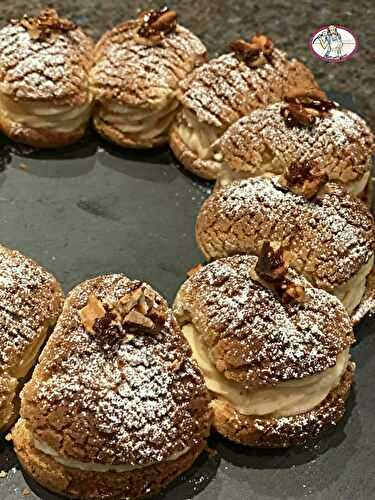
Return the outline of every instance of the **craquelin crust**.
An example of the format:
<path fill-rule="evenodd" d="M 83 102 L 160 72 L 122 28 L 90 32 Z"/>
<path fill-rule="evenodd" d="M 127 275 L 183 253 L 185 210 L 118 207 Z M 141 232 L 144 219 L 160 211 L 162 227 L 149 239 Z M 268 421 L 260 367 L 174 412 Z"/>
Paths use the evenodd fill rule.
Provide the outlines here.
<path fill-rule="evenodd" d="M 179 97 L 182 106 L 193 112 L 198 121 L 215 127 L 220 135 L 233 123 L 243 116 L 260 107 L 282 100 L 290 87 L 319 88 L 312 74 L 302 63 L 294 59 L 288 59 L 285 53 L 277 49 L 273 49 L 272 62 L 255 69 L 249 67 L 232 53 L 223 55 L 210 61 L 194 71 L 181 83 Z M 188 170 L 207 179 L 216 179 L 217 173 L 212 161 L 199 159 L 196 153 L 192 151 L 188 152 L 187 145 L 181 146 L 177 138 L 178 134 L 174 128 L 170 139 L 172 148 L 177 158 Z"/>
<path fill-rule="evenodd" d="M 279 186 L 275 177 L 271 179 L 259 177 L 235 182 L 224 188 L 216 190 L 204 203 L 198 216 L 196 227 L 196 236 L 199 247 L 207 259 L 214 259 L 238 253 L 248 253 L 258 255 L 264 241 L 273 240 L 283 244 L 291 252 L 291 266 L 306 277 L 316 286 L 329 291 L 350 280 L 373 255 L 375 238 L 373 217 L 362 203 L 338 185 L 329 183 L 320 194 L 311 200 L 287 191 Z"/>
<path fill-rule="evenodd" d="M 88 75 L 92 62 L 93 41 L 79 27 L 42 40 L 33 39 L 28 31 L 18 20 L 9 24 L 0 30 L 0 91 L 16 100 L 43 101 L 53 104 L 67 104 L 78 105 L 86 102 L 88 90 Z"/>
<path fill-rule="evenodd" d="M 114 472 L 98 473 L 84 471 L 63 466 L 50 457 L 34 447 L 32 439 L 23 419 L 20 419 L 13 430 L 13 438 L 15 442 L 17 455 L 25 471 L 33 477 L 45 488 L 56 493 L 63 493 L 71 498 L 90 499 L 109 499 L 113 500 L 136 499 L 156 493 L 183 472 L 189 469 L 205 447 L 205 442 L 201 442 L 174 462 L 163 463 L 130 472 L 118 473 Z"/>
<path fill-rule="evenodd" d="M 0 92 L 18 104 L 47 103 L 54 107 L 65 106 L 81 106 L 90 100 L 88 81 L 88 76 L 92 63 L 94 45 L 92 40 L 80 28 L 76 27 L 66 31 L 56 31 L 46 38 L 40 39 L 34 38 L 27 28 L 22 23 L 22 19 L 10 23 L 0 30 Z M 0 111 L 0 130 L 13 140 L 40 148 L 61 147 L 76 141 L 83 136 L 86 127 L 81 125 L 71 132 L 60 132 L 53 129 L 31 128 L 20 122 L 15 122 L 9 118 L 5 110 Z"/>
<path fill-rule="evenodd" d="M 228 403 L 221 400 L 214 400 L 211 404 L 214 411 L 214 426 L 220 434 L 235 442 L 253 447 L 268 448 L 279 448 L 305 444 L 317 438 L 320 433 L 331 426 L 336 424 L 343 416 L 345 412 L 345 403 L 349 395 L 355 369 L 354 363 L 349 362 L 347 369 L 342 378 L 339 386 L 330 392 L 326 398 L 319 406 L 308 412 L 299 415 L 287 417 L 276 417 L 268 416 L 262 417 L 241 415 Z"/>
<path fill-rule="evenodd" d="M 203 448 L 211 426 L 211 412 L 208 406 L 209 396 L 198 367 L 191 357 L 191 351 L 164 299 L 145 284 L 130 281 L 122 275 L 101 276 L 80 284 L 68 296 L 62 313 L 30 381 L 23 389 L 21 411 L 22 423 L 37 439 L 51 447 L 63 457 L 85 462 L 148 466 L 155 463 L 165 462 L 165 466 L 152 466 L 145 470 L 147 474 L 120 474 L 99 476 L 93 482 L 93 474 L 74 473 L 57 466 L 49 484 L 36 465 L 30 465 L 40 454 L 21 451 L 24 445 L 16 430 L 14 437 L 16 450 L 28 470 L 48 488 L 66 495 L 77 495 L 71 492 L 79 487 L 79 496 L 87 490 L 93 498 L 98 488 L 108 497 L 127 494 L 128 488 L 140 496 L 147 487 L 158 488 L 187 468 Z M 166 311 L 163 323 L 152 333 L 139 329 L 128 335 L 113 327 L 103 325 L 95 335 L 85 329 L 79 312 L 87 305 L 89 297 L 93 295 L 103 303 L 113 304 L 130 292 L 136 283 L 155 294 L 154 308 Z M 168 457 L 187 448 L 190 450 L 185 457 L 172 463 L 167 463 Z M 62 474 L 66 474 L 63 482 L 59 482 Z"/>
<path fill-rule="evenodd" d="M 139 135 L 124 133 L 100 119 L 97 120 L 100 109 L 113 102 L 152 111 L 157 101 L 168 94 L 172 95 L 177 92 L 179 81 L 184 78 L 195 68 L 207 60 L 207 53 L 204 46 L 197 37 L 184 27 L 177 25 L 176 30 L 162 38 L 159 44 L 153 45 L 142 44 L 137 38 L 136 34 L 142 23 L 141 19 L 124 22 L 106 33 L 97 44 L 95 51 L 95 64 L 91 72 L 90 79 L 91 89 L 98 104 L 94 112 L 94 123 L 100 134 L 122 146 L 139 148 L 156 146 L 166 143 L 168 139 L 168 132 L 152 140 L 146 140 Z"/>
<path fill-rule="evenodd" d="M 322 290 L 314 288 L 304 279 L 299 277 L 291 270 L 288 275 L 292 281 L 305 287 L 305 301 L 301 303 L 291 303 L 283 304 L 271 287 L 257 281 L 255 270 L 258 257 L 242 255 L 221 259 L 206 265 L 192 275 L 182 286 L 175 300 L 174 313 L 180 324 L 193 323 L 209 353 L 218 371 L 228 379 L 237 382 L 246 388 L 278 383 L 283 380 L 296 379 L 319 373 L 335 365 L 338 354 L 350 346 L 354 341 L 353 333 L 350 320 L 344 308 L 337 298 Z"/>
<path fill-rule="evenodd" d="M 285 107 L 285 103 L 277 103 L 261 109 L 257 109 L 231 126 L 221 138 L 218 144 L 218 149 L 222 154 L 224 161 L 232 171 L 248 173 L 250 177 L 267 173 L 282 173 L 292 165 L 313 160 L 327 175 L 329 180 L 346 184 L 357 180 L 371 170 L 371 156 L 375 151 L 374 137 L 364 120 L 354 113 L 348 110 L 338 108 L 332 110 L 321 117 L 317 117 L 314 124 L 308 127 L 288 125 L 281 114 L 281 110 Z"/>
<path fill-rule="evenodd" d="M 22 384 L 22 379 L 27 375 L 28 367 L 33 365 L 36 360 L 43 342 L 55 323 L 62 308 L 63 296 L 60 286 L 53 276 L 32 260 L 24 256 L 17 251 L 0 246 L 0 363 L 0 431 L 6 431 L 18 415 L 18 393 Z"/>

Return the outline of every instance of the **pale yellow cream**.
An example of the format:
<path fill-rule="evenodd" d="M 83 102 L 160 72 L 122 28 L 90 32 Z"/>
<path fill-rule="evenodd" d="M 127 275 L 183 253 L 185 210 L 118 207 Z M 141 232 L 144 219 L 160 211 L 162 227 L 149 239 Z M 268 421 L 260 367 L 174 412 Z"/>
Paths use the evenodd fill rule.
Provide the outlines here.
<path fill-rule="evenodd" d="M 70 458 L 60 456 L 55 450 L 45 443 L 39 440 L 34 437 L 33 440 L 34 447 L 41 451 L 48 456 L 52 456 L 55 461 L 67 467 L 78 469 L 85 471 L 101 472 L 105 473 L 111 471 L 119 473 L 142 469 L 155 464 L 141 465 L 118 465 L 83 462 Z M 187 446 L 180 452 L 172 454 L 165 462 L 169 462 L 174 461 L 184 455 L 190 450 Z"/>
<path fill-rule="evenodd" d="M 213 151 L 212 146 L 218 139 L 220 135 L 219 129 L 210 125 L 199 122 L 193 113 L 186 109 L 184 109 L 179 123 L 177 127 L 177 133 L 184 143 L 189 149 L 197 155 L 199 159 L 206 160 L 213 159 Z"/>
<path fill-rule="evenodd" d="M 87 102 L 80 106 L 72 106 L 68 105 L 56 106 L 40 101 L 29 102 L 20 100 L 18 101 L 13 100 L 4 94 L 0 94 L 0 113 L 6 118 L 14 122 L 30 128 L 41 129 L 50 129 L 57 132 L 68 133 L 78 129 L 85 125 L 89 121 L 92 108 L 92 98 L 88 97 Z"/>
<path fill-rule="evenodd" d="M 228 402 L 240 413 L 244 415 L 266 415 L 271 414 L 276 417 L 297 415 L 308 411 L 319 405 L 333 389 L 339 385 L 340 380 L 346 369 L 349 359 L 349 349 L 339 354 L 336 365 L 316 375 L 306 377 L 302 379 L 280 382 L 273 386 L 269 386 L 252 390 L 245 390 L 236 382 L 227 380 L 216 368 L 209 356 L 209 352 L 201 340 L 200 335 L 193 324 L 189 323 L 182 328 L 183 333 L 190 345 L 193 352 L 193 356 L 196 360 L 203 373 L 207 387 L 219 398 Z"/>
<path fill-rule="evenodd" d="M 334 289 L 333 293 L 343 304 L 350 315 L 361 301 L 366 289 L 367 278 L 373 267 L 374 263 L 374 255 L 360 269 L 355 275 L 342 285 Z"/>
<path fill-rule="evenodd" d="M 154 103 L 152 107 L 131 106 L 114 102 L 102 104 L 99 109 L 99 117 L 112 126 L 126 134 L 136 134 L 140 140 L 151 140 L 161 136 L 166 136 L 177 111 L 179 103 L 173 92 L 169 95 L 165 96 Z"/>

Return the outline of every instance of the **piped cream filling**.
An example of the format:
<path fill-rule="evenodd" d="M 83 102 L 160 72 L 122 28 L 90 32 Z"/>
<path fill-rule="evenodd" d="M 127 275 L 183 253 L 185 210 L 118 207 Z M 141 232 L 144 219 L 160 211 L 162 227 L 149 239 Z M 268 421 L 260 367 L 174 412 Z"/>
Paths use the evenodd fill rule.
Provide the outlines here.
<path fill-rule="evenodd" d="M 343 304 L 350 315 L 359 304 L 366 290 L 366 286 L 367 278 L 373 267 L 374 263 L 374 255 L 360 269 L 355 275 L 342 285 L 334 289 L 333 293 Z"/>
<path fill-rule="evenodd" d="M 102 464 L 97 463 L 83 462 L 70 458 L 60 456 L 55 450 L 45 443 L 33 437 L 33 444 L 35 448 L 47 455 L 53 457 L 54 460 L 64 466 L 75 469 L 86 471 L 101 472 L 105 473 L 111 471 L 119 473 L 128 472 L 145 468 L 154 465 L 153 463 L 146 465 L 124 465 Z M 173 454 L 163 462 L 170 462 L 176 460 L 187 453 L 190 448 L 186 447 L 181 451 Z"/>
<path fill-rule="evenodd" d="M 166 136 L 178 109 L 179 103 L 174 94 L 174 92 L 155 103 L 152 108 L 143 108 L 139 106 L 132 106 L 113 102 L 101 104 L 99 108 L 99 117 L 105 122 L 119 130 L 125 134 L 136 134 L 140 139 L 147 140 L 151 140 L 161 136 Z"/>
<path fill-rule="evenodd" d="M 200 159 L 205 160 L 213 159 L 213 151 L 212 146 L 218 139 L 220 135 L 219 129 L 215 127 L 199 122 L 193 113 L 186 109 L 184 109 L 182 113 L 180 121 L 177 127 L 177 133 L 181 139 L 189 149 L 197 155 Z"/>
<path fill-rule="evenodd" d="M 226 186 L 234 182 L 234 181 L 246 179 L 258 176 L 271 176 L 275 174 L 282 174 L 282 167 L 272 164 L 262 164 L 261 168 L 254 168 L 247 170 L 234 170 L 226 163 L 223 161 L 218 175 L 217 182 L 220 187 Z M 356 196 L 360 195 L 365 189 L 368 183 L 370 176 L 370 171 L 363 174 L 358 180 L 345 183 L 341 183 L 347 190 L 349 192 Z M 215 154 L 215 160 L 221 158 L 221 154 Z"/>
<path fill-rule="evenodd" d="M 86 124 L 90 118 L 92 106 L 91 97 L 88 97 L 87 102 L 80 106 L 71 106 L 69 105 L 55 106 L 49 103 L 38 101 L 29 102 L 20 100 L 18 101 L 11 99 L 4 94 L 0 94 L 0 113 L 6 118 L 16 123 L 30 128 L 52 130 L 56 132 L 67 133 L 77 130 Z"/>
<path fill-rule="evenodd" d="M 366 187 L 369 181 L 371 172 L 370 171 L 370 170 L 364 174 L 361 178 L 355 181 L 349 182 L 345 184 L 344 185 L 349 192 L 356 196 L 361 195 L 366 188 Z"/>
<path fill-rule="evenodd" d="M 226 378 L 218 371 L 210 358 L 208 350 L 202 341 L 199 332 L 190 322 L 182 328 L 183 333 L 190 345 L 195 358 L 204 376 L 207 387 L 212 392 L 220 399 L 225 400 L 241 414 L 246 415 L 271 415 L 276 417 L 291 416 L 304 413 L 316 407 L 326 398 L 329 393 L 339 385 L 342 376 L 346 370 L 349 359 L 349 350 L 342 351 L 338 356 L 336 365 L 318 374 L 295 380 L 280 382 L 273 386 L 268 386 L 251 390 L 246 390 L 239 384 Z"/>

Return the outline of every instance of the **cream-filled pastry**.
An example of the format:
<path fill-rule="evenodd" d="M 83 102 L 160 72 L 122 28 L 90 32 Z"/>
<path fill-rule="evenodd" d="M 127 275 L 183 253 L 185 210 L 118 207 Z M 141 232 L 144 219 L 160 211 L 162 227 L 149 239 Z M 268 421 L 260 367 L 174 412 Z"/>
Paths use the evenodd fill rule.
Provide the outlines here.
<path fill-rule="evenodd" d="M 7 136 L 16 141 L 40 148 L 60 147 L 74 142 L 82 137 L 89 121 L 92 107 L 92 100 L 88 83 L 88 76 L 91 65 L 94 45 L 91 39 L 79 28 L 67 19 L 62 18 L 52 9 L 45 9 L 36 17 L 26 17 L 12 21 L 0 31 L 0 128 Z"/>
<path fill-rule="evenodd" d="M 231 440 L 252 446 L 267 447 L 283 447 L 300 444 L 317 437 L 322 430 L 338 421 L 345 411 L 345 402 L 351 386 L 355 366 L 350 360 L 349 348 L 354 339 L 350 318 L 338 299 L 325 291 L 314 287 L 288 268 L 280 248 L 274 251 L 271 245 L 260 257 L 242 255 L 224 258 L 197 269 L 181 287 L 175 301 L 174 312 L 213 397 L 214 425 L 219 432 Z"/>
<path fill-rule="evenodd" d="M 373 134 L 362 118 L 348 110 L 342 109 L 332 102 L 327 100 L 320 91 L 307 91 L 296 89 L 286 97 L 286 102 L 277 103 L 254 111 L 247 116 L 239 120 L 228 129 L 216 145 L 216 159 L 221 158 L 222 164 L 217 182 L 219 186 L 227 185 L 234 180 L 262 175 L 275 174 L 282 175 L 288 188 L 309 197 L 314 194 L 314 188 L 319 187 L 319 183 L 313 183 L 314 173 L 318 174 L 326 180 L 337 182 L 345 186 L 349 192 L 359 197 L 365 197 L 371 180 L 371 157 L 375 150 Z"/>
<path fill-rule="evenodd" d="M 45 339 L 52 329 L 62 308 L 63 296 L 60 286 L 52 275 L 33 261 L 17 251 L 0 246 L 0 432 L 5 432 L 14 422 L 18 416 L 19 404 L 18 394 L 25 378 L 36 361 Z"/>
<path fill-rule="evenodd" d="M 167 142 L 169 129 L 179 107 L 177 96 L 178 83 L 197 67 L 207 60 L 206 49 L 199 39 L 188 30 L 177 23 L 177 13 L 166 8 L 142 12 L 136 20 L 126 21 L 105 34 L 98 43 L 95 52 L 95 63 L 90 76 L 91 88 L 96 101 L 94 116 L 95 127 L 102 136 L 124 147 L 135 148 L 148 148 L 158 146 Z"/>
<path fill-rule="evenodd" d="M 80 284 L 67 297 L 63 311 L 30 381 L 21 393 L 21 417 L 11 433 L 17 455 L 24 469 L 38 482 L 51 491 L 73 498 L 140 498 L 156 492 L 184 471 L 189 468 L 205 447 L 212 420 L 212 411 L 209 407 L 209 395 L 198 367 L 172 313 L 164 299 L 145 283 L 128 279 L 120 274 L 99 277 Z"/>
<path fill-rule="evenodd" d="M 289 191 L 279 184 L 276 176 L 270 178 L 258 177 L 235 182 L 214 192 L 204 203 L 198 216 L 196 227 L 196 234 L 198 245 L 207 259 L 214 259 L 240 253 L 246 253 L 259 255 L 264 241 L 276 240 L 289 250 L 290 265 L 317 287 L 337 295 L 351 314 L 360 302 L 366 288 L 366 280 L 372 268 L 374 260 L 375 231 L 373 218 L 363 203 L 337 184 L 329 183 L 314 197 L 310 200 L 301 195 Z"/>
<path fill-rule="evenodd" d="M 231 52 L 214 59 L 199 68 L 181 83 L 179 96 L 182 106 L 171 129 L 170 138 L 170 145 L 175 155 L 185 168 L 206 179 L 216 179 L 222 163 L 215 158 L 214 144 L 220 138 L 227 128 L 239 119 L 255 109 L 282 100 L 291 87 L 297 86 L 306 89 L 314 89 L 318 87 L 311 72 L 300 62 L 295 59 L 289 59 L 285 53 L 274 47 L 271 39 L 263 35 L 257 35 L 248 42 L 237 40 L 231 44 Z"/>

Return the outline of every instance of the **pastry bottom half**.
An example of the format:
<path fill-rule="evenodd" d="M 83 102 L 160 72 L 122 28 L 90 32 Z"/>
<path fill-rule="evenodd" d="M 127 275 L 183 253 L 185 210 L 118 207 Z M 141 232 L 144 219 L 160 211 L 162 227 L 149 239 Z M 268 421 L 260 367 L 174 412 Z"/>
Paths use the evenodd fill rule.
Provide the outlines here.
<path fill-rule="evenodd" d="M 82 126 L 72 131 L 68 131 L 64 132 L 51 129 L 31 128 L 21 123 L 18 123 L 11 120 L 3 114 L 0 114 L 0 130 L 13 141 L 28 145 L 37 148 L 46 149 L 63 147 L 77 142 L 85 134 L 86 126 Z"/>
<path fill-rule="evenodd" d="M 21 418 L 17 423 L 12 432 L 12 436 L 16 453 L 25 472 L 46 489 L 70 498 L 91 499 L 109 499 L 113 500 L 136 499 L 156 493 L 182 473 L 190 468 L 196 459 L 206 447 L 206 443 L 203 439 L 194 447 L 174 461 L 165 462 L 126 472 L 97 472 L 68 467 L 59 463 L 51 456 L 46 454 L 34 447 L 32 435 L 25 424 L 25 420 Z"/>
<path fill-rule="evenodd" d="M 230 440 L 245 445 L 262 448 L 280 448 L 304 444 L 311 440 L 316 439 L 322 431 L 337 423 L 343 416 L 345 412 L 345 403 L 348 397 L 352 383 L 355 366 L 353 362 L 349 362 L 348 366 L 341 379 L 339 386 L 332 390 L 320 405 L 305 413 L 288 417 L 256 416 L 246 416 L 241 414 L 229 403 L 221 399 L 214 399 L 211 403 L 214 413 L 214 426 L 218 432 Z"/>

